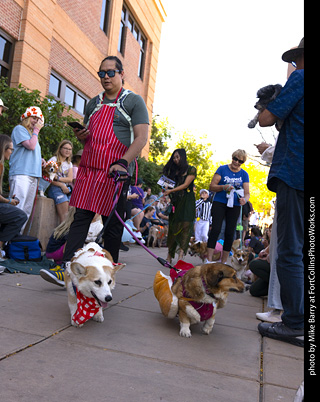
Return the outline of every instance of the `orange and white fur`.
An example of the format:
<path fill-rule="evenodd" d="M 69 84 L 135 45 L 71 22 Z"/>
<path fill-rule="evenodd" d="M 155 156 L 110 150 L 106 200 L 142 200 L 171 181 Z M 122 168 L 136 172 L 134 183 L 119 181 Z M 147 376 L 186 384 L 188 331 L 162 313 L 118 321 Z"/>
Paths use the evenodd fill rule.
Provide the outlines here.
<path fill-rule="evenodd" d="M 71 261 L 66 263 L 65 278 L 65 284 L 68 295 L 68 303 L 71 315 L 71 324 L 77 327 L 83 326 L 83 324 L 79 325 L 74 322 L 72 318 L 77 310 L 77 299 L 74 287 L 86 297 L 94 299 L 99 307 L 99 311 L 92 317 L 94 321 L 100 322 L 104 322 L 103 311 L 103 307 L 112 300 L 112 291 L 115 287 L 115 274 L 126 265 L 124 264 L 113 265 L 113 260 L 110 253 L 101 247 L 96 242 L 91 242 L 86 245 L 77 251 Z"/>
<path fill-rule="evenodd" d="M 59 167 L 61 164 L 61 162 L 50 161 L 49 160 L 43 168 L 42 166 L 42 176 L 39 181 L 39 196 L 42 197 L 46 197 L 44 194 L 45 190 L 49 187 L 50 184 L 54 179 L 57 173 L 58 173 Z"/>
<path fill-rule="evenodd" d="M 235 270 L 226 264 L 218 263 L 211 263 L 198 266 L 191 268 L 181 277 L 177 277 L 173 284 L 171 278 L 166 276 L 160 271 L 157 272 L 154 282 L 154 292 L 155 296 L 158 300 L 162 313 L 169 318 L 174 318 L 178 312 L 180 324 L 180 336 L 187 337 L 191 337 L 190 325 L 204 321 L 202 328 L 203 334 L 211 334 L 215 321 L 216 309 L 224 307 L 229 291 L 244 292 L 244 283 L 238 279 Z M 212 306 L 210 312 L 211 316 L 207 319 L 203 320 L 198 311 L 190 302 L 194 302 L 201 306 L 205 305 Z"/>
<path fill-rule="evenodd" d="M 153 225 L 149 228 L 149 232 L 147 240 L 147 246 L 150 246 L 151 240 L 152 239 L 152 247 L 153 249 L 156 245 L 159 247 L 161 247 L 162 242 L 168 234 L 168 226 L 164 225 L 165 226 L 157 225 Z"/>
<path fill-rule="evenodd" d="M 244 248 L 240 248 L 240 240 L 238 239 L 233 242 L 232 247 L 231 265 L 237 272 L 237 274 L 238 278 L 243 280 L 248 278 L 244 278 L 244 273 L 247 267 L 248 263 L 249 254 L 248 250 Z"/>

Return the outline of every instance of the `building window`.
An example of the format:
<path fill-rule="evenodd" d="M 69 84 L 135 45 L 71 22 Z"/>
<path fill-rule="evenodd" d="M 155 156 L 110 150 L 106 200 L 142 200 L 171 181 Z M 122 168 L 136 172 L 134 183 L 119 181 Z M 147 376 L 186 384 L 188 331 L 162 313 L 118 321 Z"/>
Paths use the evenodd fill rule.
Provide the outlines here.
<path fill-rule="evenodd" d="M 80 92 L 74 87 L 55 72 L 52 72 L 50 76 L 49 89 L 49 95 L 53 96 L 56 100 L 60 100 L 70 106 L 74 109 L 80 114 L 84 115 L 86 106 L 89 99 L 85 95 Z"/>
<path fill-rule="evenodd" d="M 145 52 L 146 40 L 140 34 L 140 41 L 139 39 L 140 49 L 139 64 L 138 71 L 138 75 L 142 80 L 143 78 L 144 69 L 145 61 Z"/>
<path fill-rule="evenodd" d="M 105 33 L 108 37 L 109 24 L 111 12 L 111 0 L 102 0 L 102 9 L 101 14 L 100 27 Z"/>
<path fill-rule="evenodd" d="M 140 52 L 139 59 L 138 76 L 143 79 L 145 59 L 146 42 L 146 38 L 143 34 L 139 26 L 134 19 L 128 10 L 125 6 L 123 6 L 121 16 L 121 22 L 120 27 L 118 47 L 118 51 L 124 56 L 124 31 L 125 25 L 131 31 L 134 37 L 140 45 Z"/>
<path fill-rule="evenodd" d="M 121 16 L 120 28 L 118 44 L 118 50 L 122 55 L 124 52 L 124 29 L 126 25 L 126 23 L 128 23 L 126 10 L 123 6 Z"/>
<path fill-rule="evenodd" d="M 5 34 L 1 31 L 0 32 L 0 77 L 5 77 L 9 79 L 11 70 L 12 59 L 13 51 L 13 43 L 11 39 Z"/>

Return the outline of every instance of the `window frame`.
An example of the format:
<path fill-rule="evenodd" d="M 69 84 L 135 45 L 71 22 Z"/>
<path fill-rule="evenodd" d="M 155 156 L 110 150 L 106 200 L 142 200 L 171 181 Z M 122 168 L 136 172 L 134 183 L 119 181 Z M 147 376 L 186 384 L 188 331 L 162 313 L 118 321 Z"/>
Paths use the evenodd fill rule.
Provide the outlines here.
<path fill-rule="evenodd" d="M 71 106 L 72 110 L 81 115 L 84 116 L 85 112 L 85 109 L 90 99 L 84 94 L 66 80 L 60 75 L 53 70 L 52 70 L 50 74 L 49 84 L 48 95 L 53 96 L 55 100 L 60 101 L 64 103 L 68 106 Z M 54 94 L 55 93 L 50 92 L 50 86 L 51 76 L 52 76 L 59 81 L 59 91 L 58 95 Z M 70 105 L 65 101 L 67 88 L 72 91 L 74 92 L 74 105 Z M 77 108 L 78 96 L 83 99 L 85 100 L 83 111 L 78 110 Z"/>
<path fill-rule="evenodd" d="M 120 28 L 119 35 L 118 47 L 118 51 L 124 56 L 124 28 L 127 27 L 133 35 L 140 47 L 139 61 L 139 65 L 137 75 L 142 81 L 144 77 L 145 63 L 146 47 L 147 41 L 147 37 L 143 33 L 140 27 L 126 5 L 123 3 L 121 14 Z M 140 44 L 143 43 L 143 45 Z"/>
<path fill-rule="evenodd" d="M 112 1 L 113 0 L 102 0 L 102 7 L 100 21 L 100 29 L 105 33 L 108 38 L 110 33 L 110 31 L 109 33 L 110 28 Z"/>
<path fill-rule="evenodd" d="M 8 84 L 10 84 L 12 69 L 13 59 L 15 42 L 13 38 L 12 38 L 2 30 L 0 28 L 0 36 L 11 45 L 10 49 L 10 53 L 8 58 L 8 62 L 7 62 L 2 59 L 0 59 L 0 66 L 4 68 L 8 71 L 8 73 L 6 77 L 8 81 Z"/>

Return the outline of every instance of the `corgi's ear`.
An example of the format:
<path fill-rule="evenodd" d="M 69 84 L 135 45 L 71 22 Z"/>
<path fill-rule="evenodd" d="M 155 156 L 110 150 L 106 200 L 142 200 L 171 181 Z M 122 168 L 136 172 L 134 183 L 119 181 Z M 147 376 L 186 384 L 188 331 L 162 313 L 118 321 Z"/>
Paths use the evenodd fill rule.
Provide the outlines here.
<path fill-rule="evenodd" d="M 224 275 L 224 273 L 222 269 L 218 269 L 220 268 L 217 266 L 210 266 L 212 267 L 208 267 L 207 274 L 205 279 L 209 287 L 213 288 L 217 286 L 219 282 L 223 279 Z"/>
<path fill-rule="evenodd" d="M 76 262 L 71 262 L 70 267 L 71 271 L 77 276 L 85 276 L 87 271 L 85 267 L 80 264 Z"/>
<path fill-rule="evenodd" d="M 231 249 L 235 255 L 236 251 L 236 250 L 232 245 Z"/>
<path fill-rule="evenodd" d="M 113 272 L 114 274 L 126 266 L 126 264 L 117 264 L 113 265 Z"/>
<path fill-rule="evenodd" d="M 60 161 L 58 162 L 56 162 L 58 166 L 59 168 L 61 164 L 61 162 Z"/>

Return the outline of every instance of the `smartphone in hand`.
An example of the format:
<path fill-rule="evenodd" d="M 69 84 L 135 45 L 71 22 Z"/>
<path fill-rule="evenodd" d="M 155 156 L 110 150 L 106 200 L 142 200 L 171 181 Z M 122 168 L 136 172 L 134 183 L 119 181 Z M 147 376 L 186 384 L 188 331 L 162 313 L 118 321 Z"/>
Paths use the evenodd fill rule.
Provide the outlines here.
<path fill-rule="evenodd" d="M 67 124 L 74 129 L 82 130 L 86 128 L 85 127 L 79 123 L 77 122 L 68 122 Z"/>

